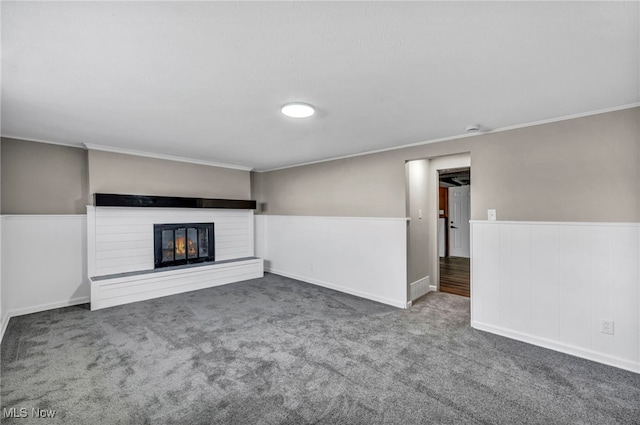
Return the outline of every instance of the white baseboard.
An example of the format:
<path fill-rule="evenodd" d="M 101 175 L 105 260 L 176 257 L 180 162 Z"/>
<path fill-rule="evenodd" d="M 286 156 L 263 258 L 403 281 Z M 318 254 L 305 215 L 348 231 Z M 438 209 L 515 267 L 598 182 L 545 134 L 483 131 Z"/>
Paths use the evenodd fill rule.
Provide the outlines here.
<path fill-rule="evenodd" d="M 437 286 L 435 285 L 429 285 L 429 291 L 437 291 Z"/>
<path fill-rule="evenodd" d="M 9 317 L 14 317 L 34 313 L 45 311 L 53 309 L 72 306 L 80 304 L 89 303 L 90 300 L 89 297 L 79 297 L 71 299 L 56 302 L 32 306 L 25 308 L 17 309 L 9 311 Z"/>
<path fill-rule="evenodd" d="M 264 271 L 302 281 L 308 283 L 334 290 L 367 299 L 402 309 L 407 309 L 408 307 L 406 301 L 400 301 L 378 296 L 331 283 L 308 277 L 270 268 L 268 268 Z"/>
<path fill-rule="evenodd" d="M 10 311 L 1 319 L 0 326 L 1 326 L 0 341 L 1 342 L 4 336 L 6 329 L 11 318 L 14 317 L 50 310 L 58 308 L 68 307 L 76 305 L 88 303 L 90 301 L 89 297 L 79 297 L 77 298 L 33 306 L 27 308 L 15 309 Z"/>
<path fill-rule="evenodd" d="M 582 358 L 637 373 L 640 373 L 640 364 L 613 356 L 577 347 L 538 337 L 528 334 L 514 331 L 476 321 L 472 321 L 471 326 L 476 329 L 488 332 L 527 343 Z"/>
<path fill-rule="evenodd" d="M 9 314 L 7 314 L 0 318 L 0 343 L 1 343 L 5 333 L 10 318 Z"/>

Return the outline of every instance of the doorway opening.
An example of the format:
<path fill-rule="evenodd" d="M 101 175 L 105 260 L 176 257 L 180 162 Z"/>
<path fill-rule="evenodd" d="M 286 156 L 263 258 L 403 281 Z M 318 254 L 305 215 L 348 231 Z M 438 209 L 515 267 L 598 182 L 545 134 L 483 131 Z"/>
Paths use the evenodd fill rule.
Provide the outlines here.
<path fill-rule="evenodd" d="M 438 235 L 439 271 L 439 291 L 463 296 L 470 297 L 470 190 L 471 181 L 470 167 L 438 170 L 439 180 Z"/>

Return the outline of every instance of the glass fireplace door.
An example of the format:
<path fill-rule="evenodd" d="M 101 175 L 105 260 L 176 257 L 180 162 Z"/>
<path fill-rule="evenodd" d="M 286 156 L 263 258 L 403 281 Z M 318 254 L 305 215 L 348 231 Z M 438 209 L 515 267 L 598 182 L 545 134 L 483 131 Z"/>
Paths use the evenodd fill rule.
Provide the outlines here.
<path fill-rule="evenodd" d="M 154 237 L 155 253 L 154 257 L 155 268 L 194 263 L 207 262 L 214 261 L 214 223 L 189 223 L 187 224 L 154 224 Z"/>

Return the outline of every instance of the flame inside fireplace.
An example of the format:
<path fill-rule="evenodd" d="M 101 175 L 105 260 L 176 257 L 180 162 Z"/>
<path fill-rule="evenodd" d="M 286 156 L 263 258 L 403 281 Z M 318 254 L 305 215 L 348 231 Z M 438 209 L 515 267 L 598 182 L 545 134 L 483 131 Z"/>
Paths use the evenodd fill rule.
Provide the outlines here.
<path fill-rule="evenodd" d="M 176 256 L 181 256 L 185 254 L 185 237 L 181 236 L 176 238 L 176 243 L 175 252 Z"/>
<path fill-rule="evenodd" d="M 187 251 L 189 256 L 192 257 L 196 256 L 197 250 L 197 245 L 195 241 L 189 238 L 187 242 L 185 243 L 186 238 L 184 236 L 176 237 L 175 256 L 184 256 Z"/>

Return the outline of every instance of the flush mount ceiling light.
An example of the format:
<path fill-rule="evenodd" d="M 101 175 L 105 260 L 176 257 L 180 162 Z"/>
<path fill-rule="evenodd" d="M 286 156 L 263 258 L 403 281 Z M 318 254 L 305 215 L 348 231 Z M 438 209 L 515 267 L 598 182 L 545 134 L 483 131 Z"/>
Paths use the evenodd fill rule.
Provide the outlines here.
<path fill-rule="evenodd" d="M 297 102 L 295 103 L 290 103 L 284 104 L 281 108 L 281 112 L 285 115 L 292 118 L 306 118 L 310 117 L 315 114 L 315 109 L 312 105 L 304 103 Z"/>

